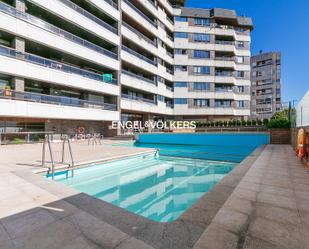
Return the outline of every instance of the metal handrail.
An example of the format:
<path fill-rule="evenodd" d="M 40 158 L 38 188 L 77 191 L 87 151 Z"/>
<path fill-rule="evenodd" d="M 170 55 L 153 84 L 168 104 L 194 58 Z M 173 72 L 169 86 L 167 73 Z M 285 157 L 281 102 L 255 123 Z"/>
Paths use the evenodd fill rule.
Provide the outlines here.
<path fill-rule="evenodd" d="M 110 110 L 115 111 L 117 110 L 117 105 L 108 103 L 94 101 L 90 101 L 62 96 L 55 96 L 35 93 L 27 92 L 23 92 L 12 90 L 0 90 L 0 99 L 8 99 L 26 101 L 39 103 L 50 104 L 54 104 L 66 106 L 81 107 L 83 108 L 96 109 Z"/>
<path fill-rule="evenodd" d="M 6 56 L 21 60 L 26 61 L 43 66 L 57 70 L 63 71 L 64 72 L 76 74 L 84 77 L 99 81 L 106 83 L 110 83 L 116 85 L 117 85 L 117 81 L 118 80 L 114 79 L 110 82 L 107 82 L 103 81 L 103 76 L 100 74 L 96 73 L 73 66 L 69 65 L 56 61 L 48 59 L 35 55 L 29 53 L 21 52 L 11 48 L 3 46 L 0 46 L 0 55 Z"/>
<path fill-rule="evenodd" d="M 132 72 L 126 70 L 122 70 L 122 73 L 125 74 L 126 74 L 133 77 L 147 82 L 148 83 L 155 85 L 157 85 L 155 81 L 142 76 L 136 74 Z"/>
<path fill-rule="evenodd" d="M 129 1 L 127 0 L 123 0 L 123 2 L 125 2 L 127 4 L 141 16 L 146 20 L 152 25 L 155 27 L 157 27 L 156 23 L 153 21 L 142 12 Z"/>
<path fill-rule="evenodd" d="M 156 104 L 157 103 L 153 100 L 141 97 L 130 95 L 126 94 L 122 94 L 122 97 L 128 99 L 140 101 L 152 104 Z"/>
<path fill-rule="evenodd" d="M 118 32 L 116 28 L 105 22 L 101 19 L 95 16 L 89 12 L 82 8 L 77 5 L 69 0 L 58 0 L 67 6 L 81 14 L 98 24 L 103 27 L 116 34 L 118 34 Z"/>
<path fill-rule="evenodd" d="M 127 47 L 123 45 L 122 44 L 122 49 L 127 52 L 139 58 L 140 59 L 141 59 L 153 65 L 155 65 L 155 62 L 147 57 Z"/>
<path fill-rule="evenodd" d="M 55 26 L 43 20 L 31 15 L 18 10 L 2 2 L 0 2 L 0 11 L 4 13 L 22 20 L 41 28 L 51 32 L 61 37 L 63 37 L 75 43 L 86 47 L 100 53 L 115 59 L 118 59 L 118 55 L 108 50 L 88 41 L 81 38 Z"/>

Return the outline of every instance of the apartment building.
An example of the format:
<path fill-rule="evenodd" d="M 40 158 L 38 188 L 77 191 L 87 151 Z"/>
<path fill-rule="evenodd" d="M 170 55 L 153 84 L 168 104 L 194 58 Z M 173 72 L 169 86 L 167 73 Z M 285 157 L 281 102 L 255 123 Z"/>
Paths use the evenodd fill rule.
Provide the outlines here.
<path fill-rule="evenodd" d="M 207 10 L 184 8 L 184 1 L 154 0 L 52 0 L 0 0 L 0 131 L 30 131 L 43 130 L 64 133 L 75 133 L 80 126 L 87 132 L 107 132 L 112 120 L 137 120 L 141 121 L 160 119 L 219 119 L 246 118 L 250 113 L 250 64 L 250 32 L 252 28 L 252 19 L 238 16 L 234 11 L 218 9 Z"/>
<path fill-rule="evenodd" d="M 252 118 L 266 119 L 270 119 L 274 114 L 282 109 L 281 96 L 281 52 L 274 52 L 262 53 L 256 55 L 251 58 L 251 99 L 252 97 L 251 106 L 251 112 Z"/>
<path fill-rule="evenodd" d="M 236 119 L 246 119 L 250 114 L 250 33 L 253 28 L 251 19 L 236 15 L 235 11 L 222 9 L 202 9 L 182 8 L 175 11 L 175 57 L 174 61 L 175 65 L 174 86 L 174 114 L 183 119 L 225 120 Z"/>

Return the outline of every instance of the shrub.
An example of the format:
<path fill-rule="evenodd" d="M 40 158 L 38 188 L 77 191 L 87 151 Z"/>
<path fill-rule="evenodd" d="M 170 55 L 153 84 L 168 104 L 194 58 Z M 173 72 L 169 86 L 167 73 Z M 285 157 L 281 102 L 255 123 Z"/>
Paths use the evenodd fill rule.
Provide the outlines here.
<path fill-rule="evenodd" d="M 291 124 L 289 120 L 285 119 L 272 119 L 268 122 L 267 127 L 267 128 L 272 129 L 277 128 L 281 129 L 279 128 L 290 128 L 291 126 Z"/>
<path fill-rule="evenodd" d="M 242 119 L 242 123 L 241 121 L 242 126 L 246 126 L 247 125 L 247 121 L 243 120 Z"/>
<path fill-rule="evenodd" d="M 228 121 L 228 126 L 231 127 L 233 126 L 233 122 L 232 121 Z"/>
<path fill-rule="evenodd" d="M 262 125 L 262 121 L 261 120 L 257 120 L 257 123 L 260 127 Z"/>
<path fill-rule="evenodd" d="M 250 120 L 247 121 L 247 126 L 252 126 L 252 121 Z"/>
<path fill-rule="evenodd" d="M 252 126 L 255 126 L 256 124 L 256 120 L 252 120 Z"/>
<path fill-rule="evenodd" d="M 268 119 L 264 119 L 263 122 L 264 126 L 268 126 L 266 125 L 270 122 L 269 121 Z"/>
<path fill-rule="evenodd" d="M 228 123 L 229 122 L 225 121 L 223 123 L 224 127 L 227 127 Z"/>

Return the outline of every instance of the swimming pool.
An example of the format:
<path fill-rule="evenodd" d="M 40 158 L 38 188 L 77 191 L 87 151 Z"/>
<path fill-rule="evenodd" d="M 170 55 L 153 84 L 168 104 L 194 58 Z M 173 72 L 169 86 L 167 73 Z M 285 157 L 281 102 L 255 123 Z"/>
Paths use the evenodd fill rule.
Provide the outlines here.
<path fill-rule="evenodd" d="M 269 143 L 269 135 L 266 133 L 190 133 L 186 134 L 182 133 L 181 134 L 173 133 L 163 133 L 161 134 L 139 134 L 137 142 L 124 142 L 114 145 L 117 146 L 125 146 L 134 147 L 153 148 L 160 149 L 160 155 L 181 157 L 211 160 L 219 161 L 240 162 L 256 149 L 262 145 Z"/>
<path fill-rule="evenodd" d="M 149 156 L 141 156 L 110 162 L 103 164 L 75 170 L 73 178 L 69 177 L 70 172 L 63 172 L 55 177 L 56 181 L 79 190 L 94 197 L 105 201 L 152 220 L 160 222 L 170 222 L 175 220 L 216 184 L 236 166 L 236 163 L 212 161 L 208 160 L 192 159 L 173 157 L 147 155 Z"/>

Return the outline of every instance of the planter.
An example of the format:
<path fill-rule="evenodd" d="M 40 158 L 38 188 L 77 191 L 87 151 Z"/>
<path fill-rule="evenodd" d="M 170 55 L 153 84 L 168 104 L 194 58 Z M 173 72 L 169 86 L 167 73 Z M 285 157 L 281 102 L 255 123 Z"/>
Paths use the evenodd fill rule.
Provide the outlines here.
<path fill-rule="evenodd" d="M 290 128 L 273 128 L 275 129 L 270 129 L 270 144 L 291 144 L 291 133 Z"/>

